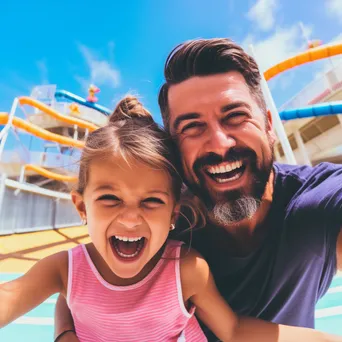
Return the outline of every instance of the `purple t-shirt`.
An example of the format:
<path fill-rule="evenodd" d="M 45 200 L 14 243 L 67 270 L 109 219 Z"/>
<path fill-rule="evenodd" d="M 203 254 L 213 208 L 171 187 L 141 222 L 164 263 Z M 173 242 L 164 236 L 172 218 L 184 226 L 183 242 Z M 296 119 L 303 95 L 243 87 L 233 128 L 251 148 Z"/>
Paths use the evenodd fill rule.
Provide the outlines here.
<path fill-rule="evenodd" d="M 217 255 L 215 249 L 210 246 L 208 233 L 210 226 L 193 233 L 192 246 L 206 258 L 210 266 L 219 290 L 235 312 L 241 315 L 256 317 L 266 320 L 289 325 L 314 328 L 315 304 L 327 291 L 337 268 L 336 255 L 337 238 L 342 226 L 342 165 L 322 163 L 314 167 L 304 166 L 293 166 L 274 163 L 275 181 L 273 202 L 265 223 L 269 228 L 267 236 L 260 248 L 247 257 L 239 258 L 221 254 Z"/>

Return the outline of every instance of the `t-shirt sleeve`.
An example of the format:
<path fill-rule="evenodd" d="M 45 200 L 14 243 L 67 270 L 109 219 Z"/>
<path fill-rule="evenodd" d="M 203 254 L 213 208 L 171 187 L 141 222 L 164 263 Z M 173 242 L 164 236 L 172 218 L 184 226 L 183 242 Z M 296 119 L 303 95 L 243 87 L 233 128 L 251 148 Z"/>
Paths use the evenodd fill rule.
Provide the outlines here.
<path fill-rule="evenodd" d="M 323 163 L 313 168 L 308 168 L 300 176 L 305 178 L 301 186 L 289 207 L 287 213 L 287 227 L 291 239 L 296 239 L 298 244 L 298 248 L 305 250 L 307 255 L 313 254 L 321 260 L 323 265 L 322 282 L 329 281 L 336 274 L 337 262 L 336 252 L 338 235 L 342 229 L 342 166 L 328 163 Z"/>

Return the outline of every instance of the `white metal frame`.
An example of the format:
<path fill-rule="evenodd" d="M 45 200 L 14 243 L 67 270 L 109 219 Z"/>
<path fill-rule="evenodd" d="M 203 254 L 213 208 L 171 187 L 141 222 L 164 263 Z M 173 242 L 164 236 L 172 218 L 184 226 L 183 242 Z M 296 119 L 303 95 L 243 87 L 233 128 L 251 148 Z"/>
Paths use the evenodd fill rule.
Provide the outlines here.
<path fill-rule="evenodd" d="M 276 106 L 266 80 L 258 62 L 252 45 L 250 45 L 250 51 L 251 55 L 256 61 L 259 67 L 259 71 L 261 78 L 261 86 L 265 97 L 266 103 L 271 113 L 273 121 L 273 124 L 281 145 L 282 146 L 287 163 L 292 164 L 297 164 L 294 153 L 291 147 L 285 130 L 280 118 L 279 113 Z"/>
<path fill-rule="evenodd" d="M 59 199 L 71 200 L 71 196 L 72 195 L 61 192 L 45 189 L 37 186 L 33 186 L 29 184 L 25 183 L 20 183 L 20 182 L 9 179 L 5 179 L 4 183 L 6 186 L 11 188 L 38 194 Z"/>
<path fill-rule="evenodd" d="M 6 143 L 9 132 L 12 127 L 12 123 L 16 110 L 18 106 L 19 100 L 18 98 L 15 98 L 13 102 L 9 116 L 8 122 L 0 133 L 0 161 L 4 149 L 5 143 Z"/>

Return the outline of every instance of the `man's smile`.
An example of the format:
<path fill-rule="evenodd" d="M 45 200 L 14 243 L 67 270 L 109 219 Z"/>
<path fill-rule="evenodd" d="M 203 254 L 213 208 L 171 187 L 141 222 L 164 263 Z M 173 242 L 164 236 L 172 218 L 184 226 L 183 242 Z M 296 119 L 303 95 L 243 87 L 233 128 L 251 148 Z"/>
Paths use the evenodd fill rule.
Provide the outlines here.
<path fill-rule="evenodd" d="M 241 177 L 246 167 L 245 163 L 241 160 L 236 160 L 238 161 L 229 162 L 217 163 L 219 164 L 209 166 L 205 168 L 205 173 L 218 183 L 225 183 L 234 181 Z"/>

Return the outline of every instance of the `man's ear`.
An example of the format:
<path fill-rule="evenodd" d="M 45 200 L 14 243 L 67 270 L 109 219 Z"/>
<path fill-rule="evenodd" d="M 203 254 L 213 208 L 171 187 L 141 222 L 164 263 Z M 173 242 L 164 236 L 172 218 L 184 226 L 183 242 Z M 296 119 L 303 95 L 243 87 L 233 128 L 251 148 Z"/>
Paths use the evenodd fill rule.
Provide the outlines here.
<path fill-rule="evenodd" d="M 272 143 L 274 143 L 277 139 L 277 137 L 274 131 L 273 124 L 273 122 L 272 115 L 270 110 L 267 110 L 266 125 L 266 130 L 270 138 Z"/>
<path fill-rule="evenodd" d="M 76 191 L 72 191 L 71 194 L 72 201 L 82 220 L 86 219 L 86 209 L 84 201 L 82 195 Z"/>

